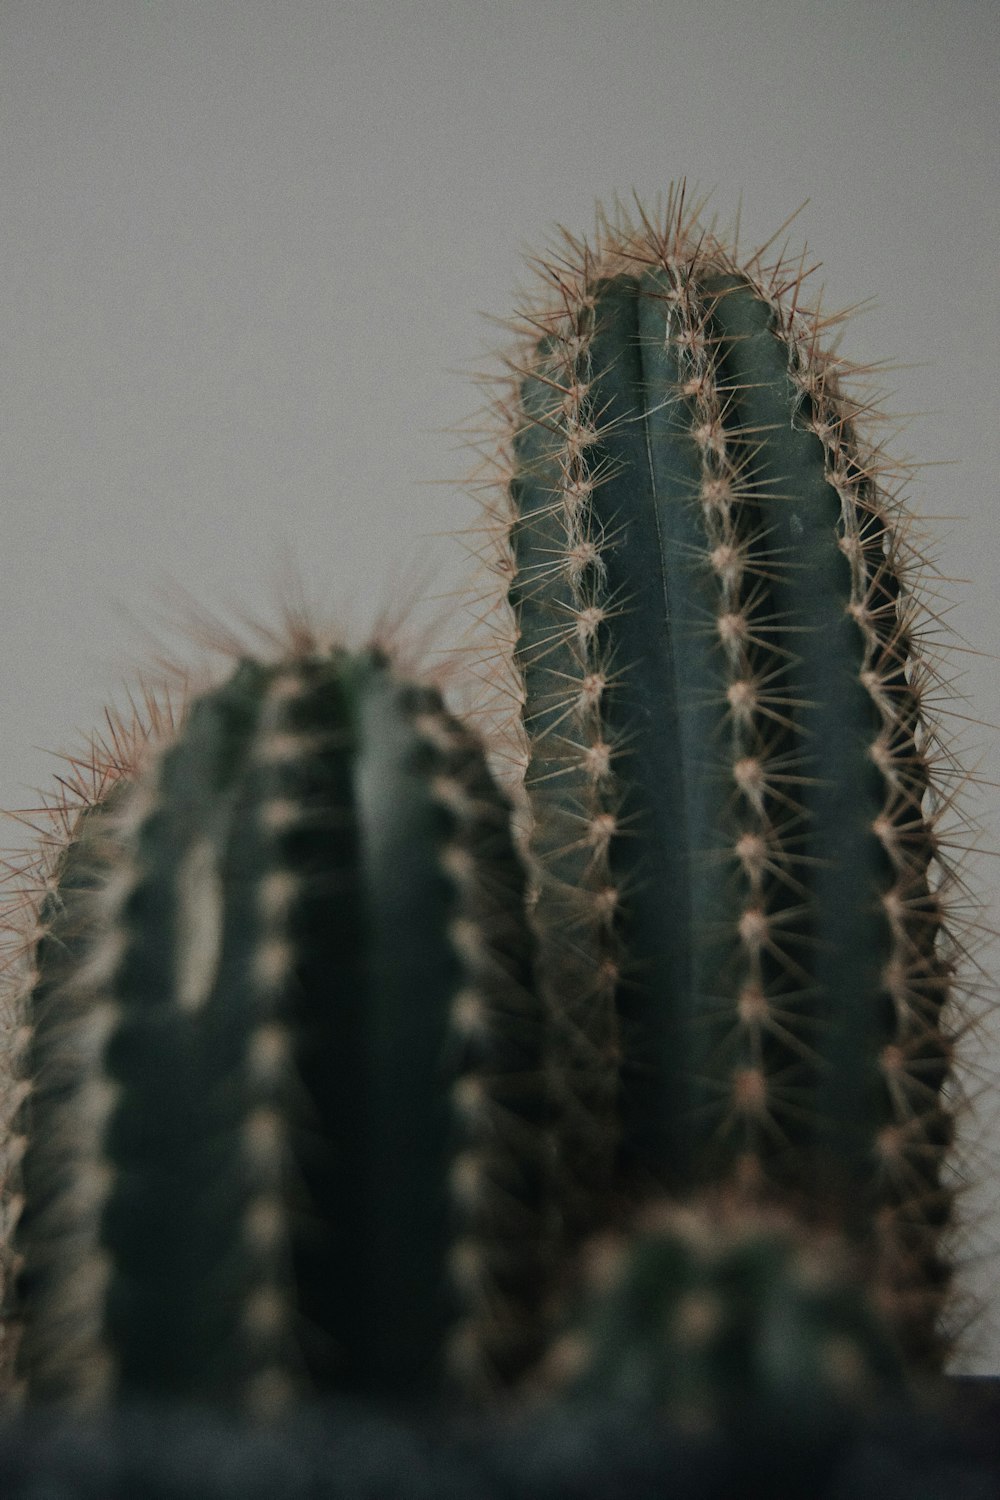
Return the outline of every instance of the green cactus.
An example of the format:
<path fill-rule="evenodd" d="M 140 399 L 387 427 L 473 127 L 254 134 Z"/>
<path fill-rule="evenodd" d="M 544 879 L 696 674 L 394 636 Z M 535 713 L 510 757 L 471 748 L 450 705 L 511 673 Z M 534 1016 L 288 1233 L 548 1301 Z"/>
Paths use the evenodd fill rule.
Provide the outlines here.
<path fill-rule="evenodd" d="M 353 655 L 310 648 L 272 664 L 244 659 L 228 683 L 195 701 L 183 728 L 151 755 L 118 807 L 100 801 L 76 827 L 43 914 L 20 1121 L 24 1210 L 17 1232 L 18 1376 L 30 1400 L 92 1406 L 130 1397 L 222 1403 L 269 1415 L 309 1393 L 340 1391 L 400 1399 L 501 1391 L 539 1352 L 551 1252 L 550 1140 L 543 1063 L 544 1025 L 530 986 L 531 941 L 523 914 L 523 873 L 510 841 L 508 802 L 494 787 L 476 739 L 447 712 L 436 689 L 402 679 L 380 650 Z"/>
<path fill-rule="evenodd" d="M 806 1229 L 781 1214 L 705 1195 L 694 1208 L 661 1201 L 646 1207 L 626 1233 L 606 1234 L 587 1244 L 562 1334 L 553 1344 L 535 1377 L 539 1391 L 568 1403 L 606 1401 L 641 1408 L 682 1430 L 713 1431 L 763 1423 L 768 1430 L 815 1436 L 879 1400 L 897 1400 L 906 1383 L 895 1342 L 866 1295 L 855 1252 L 837 1236 Z"/>
<path fill-rule="evenodd" d="M 946 1088 L 953 1046 L 944 1009 L 953 993 L 954 946 L 947 922 L 951 874 L 937 831 L 952 794 L 926 705 L 934 670 L 919 649 L 920 625 L 895 470 L 858 436 L 869 411 L 848 390 L 849 367 L 821 344 L 831 319 L 801 305 L 802 264 L 741 259 L 687 210 L 682 194 L 670 201 L 663 223 L 601 220 L 593 246 L 571 240 L 543 269 L 543 290 L 516 323 L 524 342 L 500 403 L 505 496 L 498 506 L 514 621 L 543 987 L 562 1023 L 562 1164 L 568 1232 L 576 1242 L 627 1203 L 665 1190 L 680 1197 L 726 1181 L 792 1201 L 802 1215 L 842 1223 L 873 1258 L 903 1342 L 918 1363 L 939 1361 L 938 1320 L 950 1272 L 939 1242 L 951 1209 L 941 1167 L 954 1135 Z"/>
<path fill-rule="evenodd" d="M 600 220 L 597 238 L 544 265 L 545 295 L 525 311 L 503 421 L 502 553 L 526 778 L 519 802 L 530 880 L 480 739 L 378 648 L 351 655 L 298 630 L 279 660 L 242 659 L 231 678 L 129 753 L 101 756 L 34 897 L 25 993 L 13 992 L 20 1072 L 3 1103 L 7 1334 L 1 1355 L 29 1403 L 129 1412 L 130 1401 L 275 1417 L 333 1392 L 380 1399 L 380 1408 L 560 1397 L 572 1412 L 639 1403 L 683 1426 L 731 1431 L 752 1412 L 817 1433 L 942 1362 L 955 1084 L 950 1076 L 958 946 L 941 825 L 952 805 L 948 760 L 927 707 L 936 675 L 924 652 L 904 516 L 888 461 L 860 437 L 869 414 L 822 336 L 835 322 L 802 304 L 803 265 L 738 258 L 679 196 L 661 223 Z"/>
<path fill-rule="evenodd" d="M 20 1167 L 25 1144 L 23 1104 L 31 1086 L 29 1053 L 35 1028 L 28 1017 L 49 1014 L 52 1000 L 70 979 L 86 948 L 88 904 L 98 878 L 100 833 L 106 814 L 114 814 L 141 760 L 158 740 L 174 732 L 183 714 L 183 697 L 144 686 L 141 706 L 132 700 L 127 716 L 108 709 L 105 730 L 92 735 L 79 750 L 67 754 L 53 794 L 45 795 L 38 806 L 7 815 L 30 829 L 34 842 L 7 863 L 6 882 L 13 886 L 0 919 L 4 933 L 0 980 L 2 1074 L 0 1078 L 0 1127 L 3 1170 L 0 1181 L 0 1309 L 9 1316 L 11 1308 L 10 1290 L 15 1268 L 14 1231 L 22 1206 Z M 0 1392 L 8 1391 L 14 1379 L 16 1322 L 0 1319 Z"/>

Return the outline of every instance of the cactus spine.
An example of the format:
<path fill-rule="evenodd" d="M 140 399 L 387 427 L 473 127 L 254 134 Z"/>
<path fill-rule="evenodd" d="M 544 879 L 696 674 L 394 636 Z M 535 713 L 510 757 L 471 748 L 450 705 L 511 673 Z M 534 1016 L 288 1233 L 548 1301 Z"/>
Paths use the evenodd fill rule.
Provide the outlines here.
<path fill-rule="evenodd" d="M 517 322 L 524 343 L 505 399 L 509 596 L 516 624 L 543 980 L 563 1019 L 563 1163 L 569 1232 L 577 1238 L 614 1212 L 611 1203 L 729 1183 L 753 1198 L 782 1195 L 811 1218 L 844 1224 L 874 1259 L 902 1341 L 918 1364 L 941 1358 L 936 1324 L 949 1274 L 938 1243 L 951 1206 L 941 1167 L 954 1131 L 945 1092 L 953 1043 L 943 1011 L 952 991 L 953 951 L 946 919 L 950 874 L 936 829 L 950 799 L 925 701 L 934 672 L 919 652 L 905 532 L 888 462 L 858 438 L 866 408 L 846 390 L 844 365 L 821 345 L 830 320 L 800 304 L 803 265 L 764 265 L 762 251 L 743 262 L 685 208 L 683 194 L 670 200 L 663 223 L 601 220 L 594 245 L 572 241 L 544 269 L 544 291 Z"/>
<path fill-rule="evenodd" d="M 425 1397 L 454 1379 L 467 1393 L 503 1388 L 536 1353 L 549 1266 L 548 1137 L 541 1057 L 544 1029 L 529 986 L 531 946 L 523 915 L 523 874 L 510 842 L 507 801 L 494 788 L 476 740 L 447 713 L 436 689 L 402 680 L 382 652 L 324 654 L 313 646 L 274 664 L 245 659 L 227 684 L 195 701 L 183 730 L 152 757 L 103 836 L 85 959 L 52 995 L 39 985 L 20 1121 L 25 1209 L 19 1229 L 20 1375 L 30 1398 L 94 1405 L 116 1396 L 225 1402 L 268 1415 L 309 1391 Z M 95 879 L 90 840 L 70 847 L 61 874 L 69 886 L 82 861 Z M 42 967 L 64 936 L 54 915 L 38 953 Z"/>

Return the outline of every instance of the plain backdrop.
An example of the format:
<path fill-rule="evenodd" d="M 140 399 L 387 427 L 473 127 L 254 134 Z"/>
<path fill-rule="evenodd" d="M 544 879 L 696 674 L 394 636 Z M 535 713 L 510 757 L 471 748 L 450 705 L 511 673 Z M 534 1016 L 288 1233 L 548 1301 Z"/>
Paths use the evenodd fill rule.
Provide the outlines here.
<path fill-rule="evenodd" d="M 706 192 L 724 222 L 742 201 L 743 241 L 763 240 L 808 197 L 789 233 L 823 261 L 826 306 L 876 299 L 847 329 L 842 350 L 860 361 L 890 361 L 891 410 L 909 416 L 893 451 L 924 463 L 909 490 L 913 510 L 930 517 L 947 586 L 948 624 L 969 646 L 950 666 L 967 761 L 984 780 L 967 795 L 986 850 L 997 843 L 997 571 L 1000 555 L 997 477 L 998 16 L 989 0 L 613 0 L 365 0 L 0 0 L 0 609 L 0 805 L 29 806 L 60 767 L 51 752 L 74 746 L 124 694 L 163 624 L 165 593 L 274 620 L 282 577 L 294 572 L 319 613 L 356 639 L 417 585 L 440 596 L 441 640 L 460 640 L 464 624 L 447 597 L 468 574 L 461 545 L 435 537 L 470 525 L 476 504 L 456 483 L 470 463 L 451 433 L 482 400 L 471 373 L 488 365 L 499 335 L 479 314 L 509 314 L 525 251 L 543 243 L 556 223 L 587 232 L 597 199 L 653 197 L 682 175 Z M 977 1164 L 963 1209 L 962 1286 L 984 1304 L 963 1342 L 961 1369 L 1000 1370 L 996 1129 L 988 1102 L 1000 1096 L 997 1026 L 965 1047 L 968 1079 L 993 1078 L 962 1130 Z M 967 866 L 987 927 L 997 924 L 993 862 L 984 855 Z"/>

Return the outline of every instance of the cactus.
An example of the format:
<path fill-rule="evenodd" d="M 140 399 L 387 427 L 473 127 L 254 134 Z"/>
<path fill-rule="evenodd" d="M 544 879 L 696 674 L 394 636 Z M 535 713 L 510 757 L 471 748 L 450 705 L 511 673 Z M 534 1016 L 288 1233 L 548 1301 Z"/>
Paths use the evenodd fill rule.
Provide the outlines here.
<path fill-rule="evenodd" d="M 81 749 L 63 756 L 66 766 L 57 779 L 55 795 L 44 795 L 40 805 L 10 815 L 34 834 L 34 843 L 7 862 L 6 882 L 13 887 L 0 919 L 5 934 L 0 972 L 0 1054 L 4 1060 L 0 1082 L 0 1128 L 3 1165 L 0 1186 L 0 1307 L 9 1314 L 11 1281 L 14 1268 L 13 1234 L 21 1210 L 20 1165 L 25 1142 L 19 1119 L 30 1086 L 28 1056 L 33 1031 L 27 1012 L 48 1012 L 51 997 L 61 990 L 84 955 L 88 906 L 97 878 L 99 835 L 105 815 L 115 812 L 142 759 L 157 741 L 174 732 L 183 715 L 183 695 L 154 691 L 146 684 L 141 704 L 131 701 L 128 716 L 108 709 L 105 730 L 91 735 Z M 13 1380 L 15 1325 L 7 1320 L 0 1325 L 0 1391 L 8 1390 Z"/>
<path fill-rule="evenodd" d="M 34 906 L 26 994 L 14 993 L 20 1074 L 6 1100 L 7 1360 L 30 1407 L 103 1409 L 114 1472 L 131 1412 L 147 1410 L 150 1468 L 162 1475 L 172 1420 L 196 1449 L 203 1429 L 222 1467 L 245 1419 L 298 1418 L 312 1396 L 378 1397 L 372 1430 L 389 1435 L 391 1418 L 543 1404 L 539 1452 L 559 1483 L 561 1420 L 573 1469 L 591 1418 L 637 1407 L 726 1444 L 755 1422 L 813 1493 L 832 1445 L 871 1398 L 903 1399 L 910 1377 L 941 1365 L 951 1195 L 944 1166 L 954 1133 L 955 874 L 944 851 L 952 766 L 928 709 L 936 674 L 925 650 L 905 517 L 888 460 L 861 437 L 869 413 L 822 336 L 838 321 L 803 306 L 804 265 L 737 255 L 679 195 L 661 222 L 600 219 L 595 244 L 572 241 L 544 268 L 546 295 L 526 309 L 503 410 L 501 543 L 525 779 L 520 849 L 480 739 L 379 646 L 353 655 L 299 629 L 276 660 L 248 656 L 184 716 L 95 779 L 66 825 Z M 522 1491 L 469 1427 L 469 1493 Z M 378 1469 L 354 1456 L 330 1483 L 364 1483 Z"/>
<path fill-rule="evenodd" d="M 938 1327 L 950 1271 L 940 1244 L 952 1203 L 941 1169 L 955 1132 L 948 1097 L 953 1038 L 945 1008 L 957 989 L 949 904 L 955 881 L 939 835 L 952 804 L 951 765 L 927 710 L 936 675 L 926 652 L 897 470 L 861 437 L 870 405 L 849 393 L 851 369 L 822 343 L 835 318 L 803 306 L 804 263 L 738 257 L 676 194 L 661 221 L 600 218 L 593 245 L 570 238 L 542 267 L 543 289 L 515 321 L 522 342 L 499 402 L 501 497 L 491 502 L 513 618 L 542 986 L 561 1021 L 562 1163 L 567 1231 L 575 1244 L 628 1205 L 664 1191 L 681 1198 L 729 1182 L 759 1199 L 780 1196 L 805 1218 L 843 1225 L 868 1255 L 913 1361 L 935 1368 L 943 1352 Z"/>
<path fill-rule="evenodd" d="M 510 841 L 508 804 L 492 783 L 476 740 L 445 709 L 437 689 L 401 679 L 384 652 L 323 652 L 313 645 L 272 664 L 246 658 L 227 683 L 196 700 L 183 727 L 152 754 L 117 809 L 98 801 L 64 854 L 44 917 L 17 1135 L 24 1141 L 15 1312 L 21 1315 L 18 1374 L 29 1400 L 92 1407 L 130 1398 L 211 1402 L 270 1416 L 305 1395 L 339 1390 L 394 1399 L 502 1389 L 537 1352 L 549 1268 L 548 1144 L 541 1016 L 529 986 L 531 945 L 523 914 L 523 873 Z M 78 952 L 68 974 L 54 960 L 68 942 Z M 75 889 L 95 885 L 81 912 Z"/>
<path fill-rule="evenodd" d="M 812 1441 L 877 1401 L 897 1400 L 905 1382 L 895 1342 L 865 1294 L 855 1252 L 835 1235 L 819 1235 L 779 1213 L 704 1196 L 694 1208 L 663 1201 L 647 1205 L 627 1231 L 602 1235 L 587 1244 L 563 1330 L 535 1375 L 540 1392 L 570 1404 L 601 1401 L 641 1408 L 683 1431 L 745 1431 L 752 1423 Z"/>

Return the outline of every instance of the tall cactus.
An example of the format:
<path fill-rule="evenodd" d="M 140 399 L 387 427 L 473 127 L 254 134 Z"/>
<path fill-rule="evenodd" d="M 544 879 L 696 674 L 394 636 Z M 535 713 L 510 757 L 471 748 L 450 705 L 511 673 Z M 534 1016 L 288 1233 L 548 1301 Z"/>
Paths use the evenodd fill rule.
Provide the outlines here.
<path fill-rule="evenodd" d="M 950 875 L 936 827 L 951 798 L 925 702 L 934 675 L 921 650 L 896 470 L 859 436 L 868 410 L 844 383 L 851 370 L 822 344 L 831 320 L 801 304 L 802 264 L 739 257 L 685 208 L 683 194 L 672 197 L 662 222 L 601 219 L 593 245 L 571 240 L 542 268 L 543 290 L 522 312 L 511 386 L 500 401 L 506 495 L 501 505 L 526 746 L 537 923 L 547 992 L 559 1005 L 566 1079 L 562 1152 L 568 1226 L 578 1237 L 610 1215 L 612 1202 L 730 1182 L 753 1197 L 782 1194 L 813 1218 L 844 1223 L 874 1258 L 902 1340 L 917 1361 L 939 1360 L 938 1318 L 949 1272 L 938 1242 L 951 1208 L 941 1166 L 954 1132 L 946 1092 L 953 1043 L 944 1011 L 953 989 L 953 947 L 946 922 Z"/>
<path fill-rule="evenodd" d="M 313 644 L 275 663 L 244 659 L 228 683 L 195 701 L 182 730 L 152 756 L 119 808 L 100 807 L 76 831 L 44 918 L 20 1120 L 24 1210 L 18 1230 L 19 1376 L 31 1400 L 95 1406 L 115 1397 L 218 1402 L 269 1415 L 303 1394 L 330 1391 L 427 1398 L 454 1384 L 474 1396 L 506 1385 L 538 1352 L 550 1259 L 549 1152 L 541 1015 L 530 989 L 531 943 L 523 916 L 523 873 L 510 841 L 508 804 L 490 780 L 478 742 L 447 712 L 436 689 L 402 679 L 382 651 L 324 653 Z M 79 904 L 68 897 L 81 878 L 99 892 L 85 904 L 85 954 L 48 984 L 71 905 L 77 946 Z"/>

